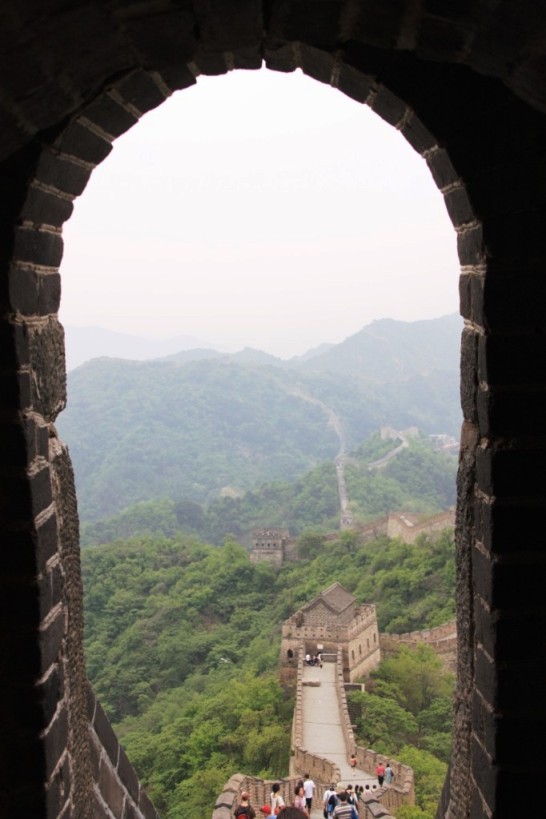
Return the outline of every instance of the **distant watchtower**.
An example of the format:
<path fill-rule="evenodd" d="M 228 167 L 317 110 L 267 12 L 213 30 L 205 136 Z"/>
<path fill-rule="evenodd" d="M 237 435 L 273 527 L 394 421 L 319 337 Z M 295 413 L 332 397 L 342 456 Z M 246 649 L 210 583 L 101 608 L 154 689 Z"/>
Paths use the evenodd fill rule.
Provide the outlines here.
<path fill-rule="evenodd" d="M 252 549 L 250 553 L 250 558 L 252 562 L 268 562 L 278 568 L 283 564 L 285 557 L 285 550 L 290 538 L 288 530 L 280 529 L 260 529 L 253 532 Z"/>

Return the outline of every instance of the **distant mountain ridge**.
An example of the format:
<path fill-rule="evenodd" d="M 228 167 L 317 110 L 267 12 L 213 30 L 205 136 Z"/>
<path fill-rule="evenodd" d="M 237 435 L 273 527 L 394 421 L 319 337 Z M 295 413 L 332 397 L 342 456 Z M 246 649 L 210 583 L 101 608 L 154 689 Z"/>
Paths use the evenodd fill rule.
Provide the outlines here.
<path fill-rule="evenodd" d="M 92 359 L 105 356 L 133 360 L 145 360 L 163 357 L 184 350 L 199 348 L 208 348 L 212 346 L 192 336 L 182 335 L 159 339 L 148 338 L 137 335 L 125 334 L 93 326 L 80 327 L 67 324 L 65 328 L 67 369 L 71 370 Z"/>
<path fill-rule="evenodd" d="M 71 370 L 95 358 L 107 357 L 117 359 L 145 361 L 167 358 L 181 362 L 226 357 L 241 362 L 276 366 L 285 369 L 299 369 L 311 372 L 343 372 L 355 375 L 361 379 L 381 382 L 425 374 L 438 370 L 447 370 L 458 366 L 459 340 L 463 321 L 457 313 L 434 319 L 405 322 L 389 319 L 376 320 L 339 344 L 324 343 L 290 359 L 284 359 L 248 346 L 235 353 L 225 353 L 191 336 L 182 335 L 163 339 L 154 339 L 120 333 L 97 327 L 82 327 L 66 326 L 67 369 Z"/>
<path fill-rule="evenodd" d="M 387 319 L 376 320 L 339 344 L 304 362 L 299 366 L 308 372 L 327 371 L 352 375 L 362 380 L 370 380 L 382 383 L 392 380 L 400 380 L 419 375 L 427 375 L 436 370 L 452 370 L 458 368 L 460 335 L 462 328 L 462 319 L 456 313 L 438 319 L 404 322 Z"/>
<path fill-rule="evenodd" d="M 461 319 L 451 316 L 431 321 L 410 323 L 388 321 L 376 322 L 335 347 L 287 362 L 249 348 L 231 356 L 204 349 L 179 352 L 174 356 L 141 362 L 102 357 L 68 372 L 68 407 L 58 420 L 59 432 L 68 443 L 75 468 L 82 521 L 107 517 L 134 503 L 161 497 L 184 498 L 203 504 L 225 491 L 243 492 L 274 480 L 292 481 L 338 452 L 339 441 L 330 423 L 333 414 L 340 421 L 348 448 L 358 446 L 373 430 L 385 425 L 401 429 L 416 425 L 426 434 L 444 432 L 458 436 L 461 423 L 458 362 Z"/>

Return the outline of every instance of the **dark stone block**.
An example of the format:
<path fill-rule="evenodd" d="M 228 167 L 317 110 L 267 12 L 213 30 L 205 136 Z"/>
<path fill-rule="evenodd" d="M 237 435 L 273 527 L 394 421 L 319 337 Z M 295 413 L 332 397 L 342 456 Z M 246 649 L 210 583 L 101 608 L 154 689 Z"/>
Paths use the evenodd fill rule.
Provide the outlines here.
<path fill-rule="evenodd" d="M 114 138 L 124 133 L 137 123 L 138 119 L 129 111 L 125 108 L 109 94 L 103 94 L 97 99 L 91 105 L 84 109 L 84 116 L 91 121 L 108 134 Z"/>
<path fill-rule="evenodd" d="M 485 251 L 481 224 L 466 230 L 457 235 L 457 248 L 461 266 L 472 265 L 481 265 L 485 260 Z"/>
<path fill-rule="evenodd" d="M 69 795 L 70 775 L 67 762 L 60 767 L 51 780 L 47 789 L 47 816 L 58 817 L 66 805 Z"/>
<path fill-rule="evenodd" d="M 471 772 L 487 805 L 491 806 L 494 802 L 494 797 L 497 771 L 493 762 L 482 747 L 477 741 L 475 737 L 471 738 Z M 471 814 L 477 816 L 482 816 L 483 813 Z"/>
<path fill-rule="evenodd" d="M 365 103 L 369 95 L 373 79 L 362 74 L 351 67 L 343 63 L 340 68 L 337 87 L 341 92 L 360 103 Z"/>
<path fill-rule="evenodd" d="M 512 260 L 514 264 L 525 266 L 527 260 L 541 260 L 543 251 L 543 239 L 544 213 L 543 208 L 529 209 L 512 213 L 485 220 L 483 233 L 484 243 L 488 254 L 494 257 L 503 257 L 507 260 Z"/>
<path fill-rule="evenodd" d="M 0 321 L 0 370 L 5 370 L 9 372 L 29 363 L 29 346 L 28 331 L 26 327 L 18 323 L 16 324 L 9 321 Z M 2 402 L 2 395 L 0 395 L 0 402 Z"/>
<path fill-rule="evenodd" d="M 141 819 L 141 815 L 136 806 L 132 804 L 130 800 L 126 800 L 123 817 L 123 819 Z"/>
<path fill-rule="evenodd" d="M 122 746 L 120 746 L 119 759 L 117 769 L 119 777 L 133 800 L 138 803 L 139 794 L 140 788 L 138 779 L 134 770 Z"/>
<path fill-rule="evenodd" d="M 61 290 L 60 276 L 58 273 L 45 275 L 39 274 L 32 270 L 23 268 L 13 268 L 10 277 L 10 305 L 12 310 L 26 316 L 54 314 L 59 310 Z"/>
<path fill-rule="evenodd" d="M 119 742 L 101 705 L 97 699 L 93 726 L 101 744 L 111 761 L 114 767 L 117 765 L 120 747 Z"/>
<path fill-rule="evenodd" d="M 489 495 L 494 495 L 499 499 L 506 498 L 543 499 L 544 495 L 543 476 L 543 453 L 539 450 L 532 450 L 514 449 L 497 451 L 478 449 L 477 454 L 477 476 L 479 488 Z"/>
<path fill-rule="evenodd" d="M 125 795 L 122 787 L 113 771 L 103 758 L 101 762 L 98 783 L 99 789 L 102 796 L 109 809 L 117 819 L 121 819 L 122 815 Z"/>
<path fill-rule="evenodd" d="M 368 0 L 364 3 L 345 4 L 342 25 L 342 39 L 362 40 L 369 44 L 383 48 L 393 47 L 397 44 L 405 8 L 403 0 L 393 0 L 387 5 L 381 0 Z"/>
<path fill-rule="evenodd" d="M 38 629 L 40 622 L 40 608 L 41 598 L 39 586 L 32 578 L 22 579 L 9 577 L 5 579 L 0 577 L 0 629 L 8 628 L 14 632 L 21 630 Z"/>
<path fill-rule="evenodd" d="M 35 264 L 47 267 L 57 268 L 62 260 L 63 248 L 62 238 L 59 234 L 30 228 L 17 227 L 16 232 L 13 253 L 15 260 L 26 263 Z"/>
<path fill-rule="evenodd" d="M 49 779 L 62 756 L 66 753 L 68 742 L 68 718 L 66 708 L 63 707 L 58 713 L 57 717 L 51 724 L 44 738 L 46 762 L 46 778 Z"/>
<path fill-rule="evenodd" d="M 263 65 L 263 61 L 260 44 L 256 45 L 256 46 L 242 47 L 237 48 L 236 51 L 232 52 L 233 64 L 234 69 L 253 70 L 260 70 Z"/>
<path fill-rule="evenodd" d="M 58 662 L 60 656 L 63 639 L 66 633 L 65 612 L 61 610 L 57 614 L 55 618 L 39 633 L 42 658 L 42 674 L 46 673 L 54 663 Z"/>
<path fill-rule="evenodd" d="M 225 74 L 229 71 L 226 61 L 225 53 L 212 53 L 198 50 L 195 55 L 193 62 L 198 66 L 200 73 L 209 76 L 217 76 Z"/>
<path fill-rule="evenodd" d="M 62 601 L 64 590 L 64 581 L 60 565 L 57 564 L 46 574 L 42 576 L 40 587 L 40 602 L 41 618 L 44 619 L 53 607 Z"/>
<path fill-rule="evenodd" d="M 401 120 L 408 110 L 406 104 L 400 99 L 386 88 L 381 86 L 372 104 L 372 109 L 383 119 L 391 125 L 395 125 Z"/>
<path fill-rule="evenodd" d="M 160 71 L 163 66 L 177 65 L 191 61 L 197 48 L 197 42 L 195 29 L 196 21 L 190 4 L 186 3 L 182 8 L 170 9 L 164 8 L 160 14 L 154 15 L 152 26 L 149 16 L 139 17 L 124 21 L 124 27 L 127 33 L 144 59 L 144 64 L 153 66 Z"/>
<path fill-rule="evenodd" d="M 269 47 L 265 50 L 264 57 L 266 65 L 268 69 L 285 73 L 291 73 L 298 67 L 295 56 L 294 49 L 292 44 L 284 44 L 275 48 Z"/>
<path fill-rule="evenodd" d="M 41 155 L 36 172 L 36 178 L 43 183 L 54 187 L 73 196 L 79 196 L 85 188 L 92 172 L 91 168 L 86 168 L 74 162 L 68 156 L 61 157 L 46 149 L 45 148 Z"/>
<path fill-rule="evenodd" d="M 57 709 L 58 705 L 62 700 L 65 692 L 64 681 L 64 675 L 61 664 L 52 667 L 51 673 L 35 688 L 43 711 L 45 725 L 49 725 Z"/>
<path fill-rule="evenodd" d="M 0 480 L 0 519 L 16 521 L 32 521 L 35 515 L 31 493 L 30 484 L 30 480 L 26 478 L 13 477 L 8 479 Z"/>
<path fill-rule="evenodd" d="M 152 802 L 146 793 L 143 789 L 141 789 L 139 799 L 139 807 L 145 819 L 158 819 L 158 815 L 154 807 Z"/>
<path fill-rule="evenodd" d="M 546 335 L 537 328 L 537 332 L 521 336 L 490 336 L 481 338 L 479 346 L 479 366 L 480 378 L 492 385 L 498 384 L 502 385 L 523 386 L 541 385 L 542 375 L 546 367 Z"/>
<path fill-rule="evenodd" d="M 40 526 L 37 531 L 37 547 L 36 551 L 37 557 L 37 567 L 38 571 L 43 571 L 47 563 L 50 559 L 58 550 L 59 538 L 58 532 L 57 517 L 53 514 L 45 521 Z"/>
<path fill-rule="evenodd" d="M 480 536 L 487 548 L 499 555 L 507 555 L 520 550 L 532 552 L 542 553 L 544 548 L 543 526 L 544 514 L 543 510 L 535 505 L 531 501 L 502 503 L 498 499 L 492 506 L 484 505 L 481 511 L 479 520 L 483 521 L 480 527 Z"/>
<path fill-rule="evenodd" d="M 332 74 L 334 67 L 334 60 L 332 56 L 314 48 L 302 44 L 300 49 L 301 57 L 301 67 L 305 74 L 317 80 L 326 84 L 330 84 Z"/>
<path fill-rule="evenodd" d="M 147 72 L 143 71 L 135 71 L 116 83 L 115 88 L 125 101 L 129 103 L 142 113 L 144 113 L 158 106 L 165 100 L 165 96 L 157 84 Z"/>
<path fill-rule="evenodd" d="M 162 66 L 161 75 L 162 79 L 165 84 L 171 91 L 182 90 L 191 86 L 196 83 L 195 77 L 186 65 Z"/>
<path fill-rule="evenodd" d="M 10 423 L 0 424 L 0 450 L 2 457 L 0 468 L 4 474 L 8 475 L 21 469 L 26 469 L 32 462 L 36 456 L 36 444 L 35 425 L 33 419 L 26 419 L 21 423 Z M 10 404 L 15 408 L 24 408 L 29 406 L 29 400 L 25 395 L 21 396 L 22 392 L 30 389 L 30 384 L 27 377 L 29 373 L 25 373 L 11 377 L 0 375 L 0 386 L 4 391 L 4 396 L 7 400 L 11 391 L 11 401 L 6 401 L 6 406 Z"/>
<path fill-rule="evenodd" d="M 437 187 L 441 190 L 447 186 L 455 183 L 459 181 L 459 176 L 452 163 L 446 150 L 442 148 L 431 153 L 426 159 L 427 163 Z"/>
<path fill-rule="evenodd" d="M 436 140 L 433 134 L 430 133 L 419 119 L 413 113 L 407 120 L 401 130 L 402 134 L 414 149 L 420 154 L 433 148 L 436 144 Z"/>
<path fill-rule="evenodd" d="M 333 52 L 339 43 L 342 4 L 337 0 L 322 0 L 318 3 L 308 0 L 299 0 L 299 2 L 286 4 L 282 3 L 273 5 L 273 13 L 270 19 L 270 30 L 273 36 L 282 40 L 306 42 L 318 48 Z"/>
<path fill-rule="evenodd" d="M 457 188 L 445 194 L 444 199 L 449 216 L 452 222 L 456 227 L 473 222 L 475 217 L 474 216 L 471 205 L 466 192 L 463 188 Z"/>
<path fill-rule="evenodd" d="M 55 141 L 55 148 L 65 155 L 72 156 L 95 165 L 99 164 L 108 156 L 112 149 L 112 144 L 108 141 L 92 131 L 78 120 L 74 120 L 68 126 L 59 138 Z"/>
<path fill-rule="evenodd" d="M 100 748 L 97 742 L 92 737 L 89 744 L 90 752 L 91 774 L 94 782 L 98 781 L 99 774 L 100 768 Z"/>
<path fill-rule="evenodd" d="M 477 363 L 478 341 L 478 334 L 470 329 L 465 328 L 462 333 L 461 342 L 461 406 L 465 420 L 475 423 L 478 419 L 476 405 L 478 387 L 477 380 Z"/>
<path fill-rule="evenodd" d="M 483 323 L 488 330 L 497 330 L 512 333 L 522 332 L 527 333 L 535 327 L 543 327 L 544 317 L 543 305 L 546 300 L 546 283 L 542 269 L 536 270 L 522 268 L 518 270 L 499 270 L 491 261 L 488 265 L 488 274 L 484 282 Z M 541 263 L 537 266 L 541 269 Z"/>
<path fill-rule="evenodd" d="M 480 392 L 478 399 L 478 410 L 480 421 L 480 427 L 485 435 L 505 437 L 518 436 L 525 436 L 534 430 L 539 434 L 546 416 L 546 395 L 538 386 L 536 390 L 507 390 L 492 388 L 485 392 Z"/>
<path fill-rule="evenodd" d="M 37 225 L 49 225 L 57 227 L 61 227 L 71 216 L 73 212 L 73 202 L 54 194 L 36 187 L 31 187 L 27 198 L 21 212 L 21 217 L 32 222 Z"/>
<path fill-rule="evenodd" d="M 53 317 L 48 322 L 32 331 L 30 339 L 30 355 L 35 377 L 33 395 L 33 404 L 35 411 L 41 413 L 46 421 L 53 421 L 66 404 L 66 374 L 65 363 L 64 330 L 58 321 Z"/>
<path fill-rule="evenodd" d="M 95 712 L 96 706 L 96 697 L 90 683 L 88 683 L 85 690 L 86 698 L 86 708 L 87 718 L 90 723 L 92 723 L 94 719 Z"/>

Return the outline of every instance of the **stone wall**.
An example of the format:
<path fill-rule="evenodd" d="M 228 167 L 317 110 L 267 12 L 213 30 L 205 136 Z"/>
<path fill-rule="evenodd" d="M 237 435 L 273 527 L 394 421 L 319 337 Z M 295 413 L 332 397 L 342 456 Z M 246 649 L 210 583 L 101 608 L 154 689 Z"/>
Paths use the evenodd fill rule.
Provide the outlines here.
<path fill-rule="evenodd" d="M 390 512 L 388 517 L 387 528 L 387 536 L 390 538 L 398 538 L 407 543 L 413 543 L 420 535 L 427 534 L 429 535 L 438 533 L 447 528 L 453 529 L 455 524 L 455 510 L 449 510 L 423 520 L 412 520 L 410 516 L 406 516 L 402 513 Z"/>
<path fill-rule="evenodd" d="M 414 647 L 421 643 L 424 643 L 431 646 L 442 661 L 443 665 L 450 671 L 455 672 L 457 659 L 457 624 L 455 620 L 434 628 L 399 634 L 389 634 L 383 633 L 379 635 L 381 650 L 383 658 L 391 656 L 402 643 Z"/>
<path fill-rule="evenodd" d="M 380 644 L 375 605 L 367 604 L 360 608 L 348 627 L 348 638 L 347 651 L 344 660 L 348 669 L 350 681 L 354 681 L 369 673 L 379 665 L 381 657 Z"/>
<path fill-rule="evenodd" d="M 101 706 L 88 685 L 88 709 L 92 767 L 94 808 L 94 816 L 110 816 L 137 819 L 158 819 L 158 815 L 151 801 L 140 784 L 137 776 L 114 732 Z"/>

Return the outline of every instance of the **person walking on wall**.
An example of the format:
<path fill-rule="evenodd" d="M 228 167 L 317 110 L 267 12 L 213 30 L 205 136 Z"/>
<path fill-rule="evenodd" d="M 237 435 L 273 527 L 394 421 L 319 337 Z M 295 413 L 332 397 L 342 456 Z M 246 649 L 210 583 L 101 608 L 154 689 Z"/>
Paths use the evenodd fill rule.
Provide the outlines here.
<path fill-rule="evenodd" d="M 271 815 L 275 816 L 279 813 L 282 808 L 286 806 L 283 797 L 279 793 L 280 789 L 280 785 L 276 783 L 272 785 L 272 790 L 270 795 L 271 807 Z"/>
<path fill-rule="evenodd" d="M 305 795 L 302 780 L 296 784 L 294 793 L 295 795 L 291 806 L 298 808 L 304 812 L 307 817 L 309 816 L 306 805 Z"/>
<path fill-rule="evenodd" d="M 355 815 L 358 819 L 358 815 L 352 805 L 348 803 L 348 796 L 346 791 L 341 791 L 338 795 L 340 802 L 335 808 L 332 815 L 334 819 L 354 819 Z"/>
<path fill-rule="evenodd" d="M 306 802 L 307 809 L 310 815 L 311 814 L 314 791 L 316 787 L 314 781 L 310 778 L 308 772 L 304 776 L 304 780 L 303 785 Z"/>
<path fill-rule="evenodd" d="M 390 762 L 388 762 L 386 767 L 385 770 L 385 784 L 390 785 L 391 785 L 394 779 L 394 772 L 390 764 Z"/>
<path fill-rule="evenodd" d="M 382 788 L 384 780 L 385 776 L 385 767 L 383 763 L 379 762 L 376 768 L 376 774 L 380 788 L 381 786 Z"/>
<path fill-rule="evenodd" d="M 241 794 L 240 802 L 239 806 L 235 809 L 235 817 L 247 817 L 247 819 L 256 819 L 256 814 L 249 802 L 249 796 L 248 792 L 244 791 Z"/>

